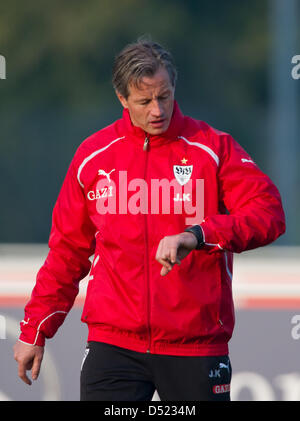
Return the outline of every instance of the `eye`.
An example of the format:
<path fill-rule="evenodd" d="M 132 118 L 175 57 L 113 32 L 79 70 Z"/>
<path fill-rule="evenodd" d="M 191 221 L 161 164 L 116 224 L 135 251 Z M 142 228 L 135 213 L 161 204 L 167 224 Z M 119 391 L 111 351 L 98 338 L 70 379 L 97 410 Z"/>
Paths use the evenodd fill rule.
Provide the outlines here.
<path fill-rule="evenodd" d="M 139 102 L 141 105 L 146 105 L 150 103 L 150 100 L 143 100 Z"/>
<path fill-rule="evenodd" d="M 167 100 L 169 97 L 169 93 L 164 93 L 163 95 L 159 96 L 159 98 L 157 99 L 164 101 L 162 100 Z"/>

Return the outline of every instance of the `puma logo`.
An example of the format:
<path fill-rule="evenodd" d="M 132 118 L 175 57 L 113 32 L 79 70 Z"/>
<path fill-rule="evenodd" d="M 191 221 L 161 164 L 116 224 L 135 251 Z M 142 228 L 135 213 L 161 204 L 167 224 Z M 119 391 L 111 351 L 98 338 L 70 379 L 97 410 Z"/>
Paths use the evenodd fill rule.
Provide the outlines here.
<path fill-rule="evenodd" d="M 211 370 L 210 369 L 209 377 L 212 378 L 221 378 L 221 374 L 220 370 L 222 369 L 226 369 L 230 374 L 230 361 L 228 360 L 227 364 L 220 362 L 217 369 Z"/>
<path fill-rule="evenodd" d="M 219 369 L 224 368 L 228 370 L 229 373 L 230 371 L 229 360 L 227 364 L 223 363 L 219 363 Z"/>
<path fill-rule="evenodd" d="M 114 170 L 115 172 L 115 169 L 112 170 L 108 173 L 106 173 L 103 169 L 99 169 L 98 171 L 98 175 L 102 175 L 106 176 L 107 179 L 110 184 L 111 180 L 110 175 Z"/>
<path fill-rule="evenodd" d="M 254 161 L 250 159 L 242 158 L 241 160 L 243 163 L 248 162 L 249 163 L 253 163 L 254 165 Z"/>

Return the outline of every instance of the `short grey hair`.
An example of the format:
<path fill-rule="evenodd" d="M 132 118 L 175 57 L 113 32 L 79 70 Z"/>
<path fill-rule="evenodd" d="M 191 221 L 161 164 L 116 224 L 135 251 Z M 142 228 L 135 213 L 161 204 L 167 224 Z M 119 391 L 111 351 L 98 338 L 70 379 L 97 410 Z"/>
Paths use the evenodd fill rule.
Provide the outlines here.
<path fill-rule="evenodd" d="M 144 76 L 152 77 L 160 67 L 165 68 L 169 75 L 171 84 L 175 88 L 177 77 L 177 72 L 172 55 L 159 44 L 149 40 L 139 39 L 137 42 L 129 44 L 116 56 L 114 61 L 112 83 L 115 90 L 120 94 L 127 99 L 129 95 L 129 91 L 128 87 L 132 83 L 137 87 Z"/>

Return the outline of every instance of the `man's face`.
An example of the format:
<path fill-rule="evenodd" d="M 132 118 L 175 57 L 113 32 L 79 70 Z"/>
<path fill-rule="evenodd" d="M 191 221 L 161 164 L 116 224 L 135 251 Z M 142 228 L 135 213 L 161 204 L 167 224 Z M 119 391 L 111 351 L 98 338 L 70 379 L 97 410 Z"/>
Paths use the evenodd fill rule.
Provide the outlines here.
<path fill-rule="evenodd" d="M 143 77 L 140 82 L 138 87 L 133 84 L 129 84 L 129 95 L 127 99 L 118 93 L 116 93 L 124 108 L 128 108 L 132 123 L 134 125 L 139 127 L 149 134 L 156 135 L 163 133 L 168 129 L 172 115 L 174 103 L 174 88 L 171 83 L 167 70 L 162 67 L 151 77 Z"/>

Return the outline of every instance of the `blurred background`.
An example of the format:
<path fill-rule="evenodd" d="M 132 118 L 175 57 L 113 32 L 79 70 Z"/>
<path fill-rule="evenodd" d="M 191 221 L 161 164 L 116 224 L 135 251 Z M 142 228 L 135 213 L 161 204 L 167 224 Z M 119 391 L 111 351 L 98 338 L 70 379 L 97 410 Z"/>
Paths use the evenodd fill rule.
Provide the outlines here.
<path fill-rule="evenodd" d="M 36 271 L 46 255 L 52 210 L 68 166 L 76 149 L 85 138 L 120 117 L 122 110 L 111 86 L 111 71 L 114 57 L 124 45 L 148 34 L 172 52 L 178 69 L 176 97 L 183 112 L 231 134 L 247 151 L 264 172 L 269 174 L 280 190 L 287 218 L 287 233 L 270 246 L 238 257 L 234 278 L 237 312 L 237 332 L 232 341 L 233 368 L 237 370 L 235 399 L 259 399 L 267 396 L 277 400 L 300 399 L 300 365 L 296 357 L 300 343 L 291 333 L 292 328 L 296 329 L 300 300 L 300 223 L 299 219 L 300 201 L 299 189 L 300 179 L 298 160 L 300 155 L 300 79 L 293 77 L 292 57 L 300 54 L 300 5 L 298 0 L 209 0 L 150 0 L 80 0 L 26 1 L 11 0 L 0 4 L 0 55 L 5 58 L 6 78 L 0 79 L 0 174 L 1 184 L 0 229 L 0 311 L 4 325 L 0 342 L 0 346 L 7 358 L 5 368 L 7 376 L 0 379 L 0 399 L 78 399 L 77 370 L 84 350 L 85 330 L 80 323 L 81 297 L 55 339 L 51 341 L 48 368 L 60 364 L 61 368 L 52 383 L 52 395 L 35 386 L 36 395 L 11 379 L 11 370 L 16 371 L 10 348 L 16 335 L 16 321 L 23 319 L 23 309 L 33 284 Z M 73 355 L 78 354 L 67 372 L 68 358 L 66 347 L 73 340 Z M 255 352 L 253 343 L 262 345 Z"/>

